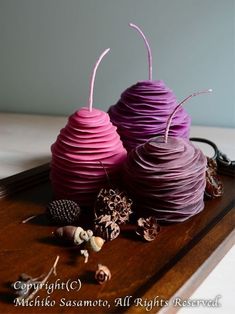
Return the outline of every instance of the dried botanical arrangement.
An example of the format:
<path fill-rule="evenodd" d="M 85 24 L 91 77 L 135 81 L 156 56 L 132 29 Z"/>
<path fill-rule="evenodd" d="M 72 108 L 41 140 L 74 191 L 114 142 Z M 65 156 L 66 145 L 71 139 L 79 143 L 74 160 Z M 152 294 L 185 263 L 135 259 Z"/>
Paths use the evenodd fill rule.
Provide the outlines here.
<path fill-rule="evenodd" d="M 87 107 L 83 107 L 70 116 L 66 125 L 60 132 L 55 142 L 51 147 L 52 157 L 50 177 L 55 199 L 46 206 L 46 214 L 58 227 L 53 233 L 57 238 L 67 241 L 70 245 L 74 246 L 84 259 L 84 263 L 88 263 L 90 252 L 99 252 L 106 242 L 115 240 L 120 234 L 124 224 L 129 223 L 131 213 L 138 214 L 136 208 L 140 207 L 142 211 L 137 222 L 136 235 L 141 239 L 151 243 L 156 239 L 161 229 L 158 222 L 181 222 L 199 213 L 204 207 L 204 192 L 210 198 L 221 196 L 223 192 L 223 184 L 217 176 L 217 166 L 213 159 L 206 159 L 202 151 L 193 145 L 189 138 L 191 119 L 182 106 L 188 100 L 197 95 L 211 92 L 211 89 L 189 95 L 179 105 L 174 94 L 161 80 L 153 80 L 152 69 L 152 55 L 150 46 L 142 30 L 137 25 L 130 23 L 131 27 L 138 31 L 144 40 L 148 55 L 148 80 L 138 82 L 124 91 L 116 104 L 110 107 L 107 113 L 93 107 L 93 94 L 96 71 L 102 59 L 110 50 L 106 49 L 99 57 L 93 69 L 90 85 L 90 93 Z M 22 284 L 22 289 L 13 289 L 18 299 L 31 300 L 39 290 L 34 288 L 26 289 L 34 285 L 42 286 L 53 272 L 56 276 L 56 267 L 60 256 L 58 256 L 46 276 L 41 275 L 37 279 L 25 274 L 20 275 L 19 280 Z M 111 280 L 111 272 L 107 266 L 99 264 L 94 276 L 99 285 Z M 110 183 L 109 175 L 113 178 L 120 177 L 120 173 L 124 182 L 125 190 L 118 186 Z M 80 221 L 82 211 L 89 219 L 94 214 L 88 223 L 89 229 Z M 21 222 L 26 223 L 37 216 L 31 216 Z M 151 216 L 147 217 L 147 212 L 151 212 Z M 108 188 L 106 182 L 108 178 L 109 183 Z"/>

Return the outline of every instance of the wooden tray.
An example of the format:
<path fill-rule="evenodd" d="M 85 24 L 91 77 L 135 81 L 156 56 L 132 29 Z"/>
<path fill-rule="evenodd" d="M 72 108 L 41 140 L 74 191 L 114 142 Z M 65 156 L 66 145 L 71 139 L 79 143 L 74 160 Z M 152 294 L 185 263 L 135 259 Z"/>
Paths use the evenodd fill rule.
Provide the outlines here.
<path fill-rule="evenodd" d="M 147 303 L 150 314 L 159 311 L 164 300 L 170 304 L 160 311 L 175 313 L 177 309 L 172 304 L 172 300 L 176 295 L 187 299 L 230 248 L 234 242 L 235 210 L 235 178 L 229 177 L 222 177 L 225 187 L 225 195 L 219 199 L 207 201 L 203 212 L 185 222 L 162 227 L 161 231 L 157 239 L 150 243 L 141 242 L 135 235 L 135 226 L 129 224 L 124 227 L 119 238 L 106 244 L 100 252 L 91 254 L 88 263 L 84 265 L 84 260 L 79 254 L 79 249 L 63 245 L 52 236 L 52 231 L 56 229 L 49 222 L 44 214 L 46 203 L 52 199 L 51 189 L 49 182 L 39 184 L 33 187 L 26 185 L 26 190 L 20 192 L 0 201 L 1 218 L 0 223 L 1 228 L 0 237 L 1 244 L 0 257 L 0 289 L 1 293 L 0 302 L 0 313 L 7 313 L 141 313 L 146 313 Z M 19 274 L 24 272 L 35 277 L 47 272 L 53 264 L 57 254 L 60 258 L 57 268 L 57 277 L 51 276 L 48 282 L 55 283 L 57 278 L 60 283 L 70 280 L 81 280 L 81 287 L 80 291 L 61 289 L 56 289 L 51 295 L 43 288 L 38 294 L 37 303 L 27 306 L 14 306 L 8 283 L 17 281 Z M 97 285 L 94 280 L 94 273 L 98 263 L 106 265 L 111 269 L 112 280 L 103 285 Z M 78 302 L 75 306 L 59 306 L 62 300 Z M 20 223 L 26 218 L 32 215 L 40 215 L 35 219 L 25 224 Z M 54 306 L 41 305 L 46 302 L 46 298 L 56 302 Z M 88 303 L 83 306 L 79 306 L 83 301 Z M 98 306 L 100 301 L 104 305 L 108 306 Z"/>
<path fill-rule="evenodd" d="M 40 183 L 48 181 L 48 178 L 50 166 L 49 162 L 45 164 L 41 165 L 32 169 L 27 170 L 0 180 L 0 199 L 11 195 L 36 185 L 40 184 Z"/>

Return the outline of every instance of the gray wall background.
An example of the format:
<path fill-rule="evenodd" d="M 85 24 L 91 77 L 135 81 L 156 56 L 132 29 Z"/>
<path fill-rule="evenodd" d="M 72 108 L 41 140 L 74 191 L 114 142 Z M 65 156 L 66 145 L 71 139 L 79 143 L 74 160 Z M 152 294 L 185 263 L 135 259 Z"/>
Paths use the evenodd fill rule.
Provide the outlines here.
<path fill-rule="evenodd" d="M 192 116 L 194 124 L 235 127 L 235 0 L 84 0 L 0 0 L 0 111 L 64 115 L 70 114 L 76 109 L 87 104 L 90 77 L 92 68 L 97 57 L 105 48 L 110 47 L 111 51 L 105 58 L 98 71 L 95 87 L 94 102 L 96 107 L 107 110 L 110 105 L 116 102 L 120 94 L 125 88 L 138 81 L 147 79 L 148 72 L 146 53 L 143 42 L 136 32 L 127 26 L 130 21 L 142 27 L 151 44 L 153 56 L 153 75 L 155 79 L 163 79 L 167 85 L 173 89 L 179 101 L 192 92 L 207 88 L 213 88 L 213 94 L 200 96 L 191 100 L 185 107 Z"/>

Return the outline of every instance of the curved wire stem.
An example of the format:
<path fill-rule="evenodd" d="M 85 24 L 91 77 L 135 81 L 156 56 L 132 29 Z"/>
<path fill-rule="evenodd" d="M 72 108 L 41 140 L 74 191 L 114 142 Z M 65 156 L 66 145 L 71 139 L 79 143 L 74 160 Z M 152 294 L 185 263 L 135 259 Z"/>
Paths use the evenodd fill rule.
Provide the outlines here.
<path fill-rule="evenodd" d="M 142 30 L 136 25 L 132 23 L 129 23 L 129 26 L 137 30 L 144 40 L 148 55 L 149 74 L 149 79 L 151 82 L 152 78 L 152 55 L 150 46 L 148 41 Z"/>
<path fill-rule="evenodd" d="M 94 85 L 96 74 L 97 69 L 103 58 L 110 50 L 110 48 L 107 49 L 101 54 L 96 63 L 93 69 L 93 70 L 90 82 L 90 90 L 88 104 L 89 111 L 92 111 L 93 100 L 94 86 Z"/>
<path fill-rule="evenodd" d="M 198 92 L 192 94 L 187 97 L 177 105 L 169 117 L 167 121 L 164 137 L 164 142 L 167 143 L 169 131 L 172 121 L 173 118 L 178 109 L 186 102 L 191 98 L 202 94 L 212 92 L 212 89 L 207 89 L 209 90 L 205 90 Z"/>

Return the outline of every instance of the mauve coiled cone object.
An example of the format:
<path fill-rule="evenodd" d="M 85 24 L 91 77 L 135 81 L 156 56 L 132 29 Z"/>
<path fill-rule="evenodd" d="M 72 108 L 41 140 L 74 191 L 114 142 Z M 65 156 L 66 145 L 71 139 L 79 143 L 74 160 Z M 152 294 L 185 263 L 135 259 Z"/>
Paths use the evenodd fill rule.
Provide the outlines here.
<path fill-rule="evenodd" d="M 51 147 L 52 154 L 51 169 L 50 176 L 54 193 L 56 198 L 64 198 L 76 201 L 82 206 L 93 206 L 98 192 L 104 185 L 107 181 L 105 169 L 111 178 L 120 172 L 120 169 L 126 157 L 127 153 L 122 143 L 114 125 L 110 121 L 108 114 L 100 110 L 93 108 L 92 111 L 84 107 L 69 117 L 67 125 L 60 132 L 55 143 Z"/>
<path fill-rule="evenodd" d="M 174 93 L 166 86 L 162 80 L 158 80 L 154 81 L 150 80 L 148 81 L 141 81 L 128 88 L 122 93 L 119 101 L 115 105 L 111 106 L 108 112 L 112 122 L 117 128 L 119 134 L 127 151 L 129 151 L 139 145 L 144 143 L 153 137 L 159 136 L 164 134 L 168 117 L 178 104 Z M 188 138 L 191 123 L 191 119 L 184 109 L 180 108 L 175 115 L 172 122 L 169 136 L 176 137 Z"/>
<path fill-rule="evenodd" d="M 169 137 L 167 143 L 165 143 L 163 137 L 156 137 L 141 145 L 130 152 L 124 167 L 124 181 L 131 196 L 135 199 L 137 208 L 142 216 L 150 212 L 159 220 L 167 222 L 178 222 L 183 221 L 200 212 L 204 207 L 204 203 L 203 199 L 206 182 L 206 158 L 199 148 L 196 148 L 188 139 Z"/>

